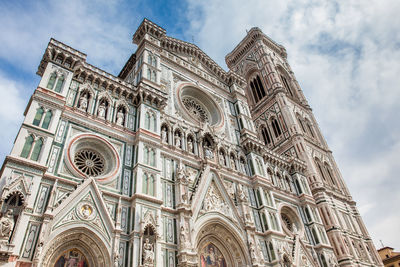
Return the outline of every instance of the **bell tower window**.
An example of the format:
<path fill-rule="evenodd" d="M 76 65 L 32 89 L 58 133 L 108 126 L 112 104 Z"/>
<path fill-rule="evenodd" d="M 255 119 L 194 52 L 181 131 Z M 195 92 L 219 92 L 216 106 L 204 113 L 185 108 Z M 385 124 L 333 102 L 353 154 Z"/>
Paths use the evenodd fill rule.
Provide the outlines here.
<path fill-rule="evenodd" d="M 268 129 L 266 127 L 262 127 L 261 130 L 262 135 L 264 140 L 264 143 L 267 145 L 271 143 L 271 139 Z"/>
<path fill-rule="evenodd" d="M 250 82 L 250 85 L 255 102 L 255 103 L 259 102 L 262 98 L 266 96 L 266 93 L 260 78 L 257 74 Z"/>

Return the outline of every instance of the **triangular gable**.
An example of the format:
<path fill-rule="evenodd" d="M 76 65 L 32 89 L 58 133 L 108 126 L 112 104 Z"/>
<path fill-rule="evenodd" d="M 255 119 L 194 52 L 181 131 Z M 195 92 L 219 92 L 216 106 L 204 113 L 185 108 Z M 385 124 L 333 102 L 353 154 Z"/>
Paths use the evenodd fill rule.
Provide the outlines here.
<path fill-rule="evenodd" d="M 70 228 L 76 225 L 85 226 L 98 233 L 111 245 L 112 234 L 115 228 L 114 222 L 110 216 L 108 209 L 102 198 L 101 193 L 94 179 L 90 177 L 82 184 L 69 196 L 52 212 L 53 220 L 50 230 L 52 232 L 59 231 L 63 228 Z"/>
<path fill-rule="evenodd" d="M 23 175 L 19 175 L 19 177 L 15 180 L 5 185 L 2 191 L 1 199 L 5 199 L 10 195 L 15 192 L 16 192 L 21 195 L 22 198 L 24 202 L 28 199 L 25 198 L 30 194 L 30 185 L 28 185 L 26 180 L 27 178 Z"/>
<path fill-rule="evenodd" d="M 202 175 L 203 176 L 196 194 L 194 199 L 192 202 L 192 207 L 193 217 L 197 219 L 203 215 L 211 212 L 215 212 L 227 218 L 237 225 L 243 227 L 242 221 L 232 200 L 229 196 L 229 193 L 227 192 L 222 180 L 220 179 L 218 175 L 211 171 L 208 165 Z"/>
<path fill-rule="evenodd" d="M 318 267 L 318 266 L 314 261 L 312 257 L 305 246 L 301 240 L 298 240 L 297 245 L 295 256 L 295 260 L 296 266 L 303 267 L 310 267 L 310 266 L 314 267 Z"/>

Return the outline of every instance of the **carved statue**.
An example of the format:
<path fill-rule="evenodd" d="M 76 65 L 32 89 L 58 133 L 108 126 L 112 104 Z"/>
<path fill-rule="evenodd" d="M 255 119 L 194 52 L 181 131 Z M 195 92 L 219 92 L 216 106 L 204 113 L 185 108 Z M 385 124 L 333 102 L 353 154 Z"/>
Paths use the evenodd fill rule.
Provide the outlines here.
<path fill-rule="evenodd" d="M 87 94 L 85 93 L 84 93 L 80 96 L 79 101 L 79 109 L 83 111 L 87 111 L 88 102 L 87 98 Z"/>
<path fill-rule="evenodd" d="M 154 257 L 153 244 L 152 245 L 147 237 L 143 246 L 143 251 L 144 265 L 147 266 L 153 266 L 154 261 Z"/>
<path fill-rule="evenodd" d="M 12 210 L 9 210 L 1 217 L 0 222 L 0 240 L 8 240 L 11 234 L 12 230 L 13 230 L 14 222 L 12 214 Z"/>
<path fill-rule="evenodd" d="M 225 157 L 222 151 L 220 151 L 219 154 L 219 161 L 220 165 L 226 166 L 224 165 L 226 165 L 225 162 Z"/>
<path fill-rule="evenodd" d="M 192 139 L 189 138 L 187 142 L 188 150 L 190 153 L 193 153 L 193 143 Z"/>
<path fill-rule="evenodd" d="M 168 143 L 167 136 L 167 130 L 164 126 L 161 131 L 161 136 L 162 142 L 167 143 Z"/>
<path fill-rule="evenodd" d="M 174 139 L 175 143 L 175 145 L 177 148 L 181 148 L 181 142 L 180 137 L 178 133 L 175 133 Z"/>
<path fill-rule="evenodd" d="M 114 267 L 119 267 L 119 262 L 120 256 L 118 250 L 116 249 L 114 253 Z"/>
<path fill-rule="evenodd" d="M 209 146 L 205 146 L 205 154 L 206 158 L 213 159 L 214 157 L 212 150 Z"/>
<path fill-rule="evenodd" d="M 40 242 L 37 247 L 35 255 L 35 257 L 33 258 L 38 259 L 39 259 L 40 256 L 43 248 L 43 242 Z"/>
<path fill-rule="evenodd" d="M 102 103 L 101 103 L 98 109 L 98 117 L 100 118 L 105 119 L 106 111 L 106 106 L 104 102 Z"/>
<path fill-rule="evenodd" d="M 236 165 L 234 157 L 230 157 L 230 164 L 232 169 L 236 170 Z"/>
<path fill-rule="evenodd" d="M 117 114 L 117 122 L 116 120 L 117 125 L 123 126 L 125 115 L 122 109 L 120 109 Z"/>
<path fill-rule="evenodd" d="M 240 184 L 238 184 L 237 190 L 237 194 L 240 201 L 245 202 L 247 202 L 247 197 L 243 189 L 243 186 Z"/>
<path fill-rule="evenodd" d="M 185 229 L 183 225 L 182 225 L 180 229 L 180 243 L 182 248 L 185 248 L 186 246 L 187 238 L 187 234 Z"/>

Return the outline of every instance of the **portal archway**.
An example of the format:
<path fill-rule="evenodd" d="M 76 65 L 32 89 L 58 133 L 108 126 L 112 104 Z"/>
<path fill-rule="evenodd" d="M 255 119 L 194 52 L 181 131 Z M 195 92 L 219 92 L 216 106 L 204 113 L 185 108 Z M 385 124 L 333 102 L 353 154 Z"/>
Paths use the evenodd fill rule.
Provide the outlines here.
<path fill-rule="evenodd" d="M 222 220 L 216 220 L 214 219 L 203 225 L 197 233 L 196 242 L 197 246 L 198 264 L 200 267 L 219 266 L 226 267 L 230 266 L 235 267 L 242 267 L 250 265 L 250 260 L 248 256 L 247 249 L 243 237 Z"/>
<path fill-rule="evenodd" d="M 59 267 L 55 264 L 71 261 L 78 263 L 83 262 L 89 267 L 108 267 L 112 265 L 108 251 L 103 242 L 94 233 L 87 229 L 81 228 L 74 228 L 61 233 L 54 238 L 52 242 L 48 245 L 41 261 L 43 267 Z"/>

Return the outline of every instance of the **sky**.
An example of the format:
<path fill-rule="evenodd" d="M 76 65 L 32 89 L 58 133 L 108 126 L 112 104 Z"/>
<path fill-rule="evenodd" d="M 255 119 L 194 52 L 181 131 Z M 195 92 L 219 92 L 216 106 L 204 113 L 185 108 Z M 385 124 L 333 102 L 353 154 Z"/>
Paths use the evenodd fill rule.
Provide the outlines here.
<path fill-rule="evenodd" d="M 219 0 L 135 1 L 104 0 L 30 1 L 0 1 L 0 128 L 0 162 L 10 152 L 23 118 L 23 113 L 29 99 L 41 78 L 35 74 L 48 42 L 52 37 L 86 54 L 89 63 L 113 74 L 117 75 L 136 47 L 132 43 L 132 35 L 145 17 L 166 29 L 167 35 L 196 44 L 222 67 L 227 70 L 224 58 L 240 41 L 252 27 L 258 27 L 272 39 L 286 47 L 290 64 L 313 110 L 314 114 L 363 217 L 365 223 L 377 247 L 381 247 L 381 242 L 400 251 L 400 194 L 396 194 L 400 188 L 399 168 L 400 164 L 400 127 L 399 123 L 400 107 L 400 0 L 349 0 L 345 1 L 323 0 L 288 0 L 272 1 L 268 0 L 226 1 Z"/>

